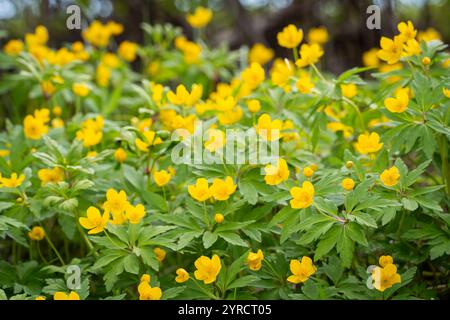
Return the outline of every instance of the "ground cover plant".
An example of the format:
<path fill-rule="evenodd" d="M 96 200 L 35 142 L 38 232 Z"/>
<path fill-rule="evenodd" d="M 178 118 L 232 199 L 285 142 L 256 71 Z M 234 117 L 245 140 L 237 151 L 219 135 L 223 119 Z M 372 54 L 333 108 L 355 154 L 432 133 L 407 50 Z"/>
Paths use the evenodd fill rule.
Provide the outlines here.
<path fill-rule="evenodd" d="M 289 24 L 276 35 L 279 46 L 285 49 L 285 57 L 274 59 L 273 50 L 260 44 L 232 51 L 225 46 L 211 47 L 204 41 L 203 32 L 215 15 L 210 9 L 199 7 L 185 18 L 195 32 L 191 40 L 171 25 L 141 25 L 146 33 L 146 43 L 115 42 L 125 26 L 112 22 L 95 21 L 82 31 L 83 39 L 54 49 L 47 45 L 52 32 L 39 25 L 21 38 L 7 41 L 0 56 L 2 108 L 10 107 L 0 137 L 0 299 L 76 300 L 93 299 L 440 299 L 448 297 L 450 241 L 450 170 L 449 166 L 450 112 L 450 57 L 436 30 L 418 31 L 411 21 L 400 22 L 394 38 L 381 37 L 379 47 L 364 53 L 364 65 L 334 76 L 319 70 L 329 36 L 324 27 L 305 29 Z M 250 134 L 237 142 L 248 158 L 227 161 L 231 128 Z M 256 142 L 278 156 L 264 163 Z M 194 160 L 196 139 L 200 138 L 201 160 Z M 188 158 L 178 156 L 188 150 Z"/>

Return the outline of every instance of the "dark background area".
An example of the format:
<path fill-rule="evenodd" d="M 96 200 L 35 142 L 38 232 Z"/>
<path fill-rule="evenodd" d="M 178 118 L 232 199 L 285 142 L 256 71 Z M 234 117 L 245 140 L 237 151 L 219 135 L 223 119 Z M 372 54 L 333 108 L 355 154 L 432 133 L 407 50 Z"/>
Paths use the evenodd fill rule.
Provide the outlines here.
<path fill-rule="evenodd" d="M 450 34 L 450 0 L 379 0 L 375 1 L 363 0 L 225 0 L 99 0 L 0 0 L 0 27 L 3 44 L 9 38 L 23 38 L 24 33 L 32 31 L 37 24 L 44 24 L 50 31 L 50 46 L 60 46 L 64 43 L 82 39 L 79 30 L 67 30 L 65 22 L 67 17 L 66 9 L 69 4 L 79 4 L 82 8 L 82 22 L 84 26 L 94 19 L 106 21 L 113 20 L 122 23 L 125 27 L 125 31 L 118 40 L 126 39 L 142 43 L 144 34 L 139 24 L 144 21 L 152 24 L 161 23 L 169 23 L 181 27 L 188 37 L 192 36 L 192 30 L 185 20 L 185 15 L 199 5 L 207 6 L 214 11 L 213 21 L 206 29 L 207 42 L 213 46 L 226 42 L 231 49 L 260 42 L 273 48 L 278 56 L 291 55 L 287 50 L 279 47 L 276 42 L 276 34 L 289 23 L 294 23 L 305 30 L 322 25 L 326 26 L 330 34 L 330 40 L 325 47 L 326 55 L 322 66 L 332 72 L 340 72 L 354 66 L 362 64 L 361 56 L 364 51 L 377 46 L 382 35 L 391 36 L 397 32 L 396 26 L 399 21 L 410 19 L 419 31 L 431 26 L 440 32 L 444 41 L 449 44 Z M 367 8 L 371 4 L 379 5 L 381 9 L 381 30 L 370 30 L 366 28 Z"/>

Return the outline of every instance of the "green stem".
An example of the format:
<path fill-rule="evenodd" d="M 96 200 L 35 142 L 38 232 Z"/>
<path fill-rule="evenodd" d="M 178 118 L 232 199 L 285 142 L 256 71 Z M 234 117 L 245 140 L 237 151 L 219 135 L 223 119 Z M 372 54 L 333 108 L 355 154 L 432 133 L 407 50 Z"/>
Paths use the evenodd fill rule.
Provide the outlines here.
<path fill-rule="evenodd" d="M 327 82 L 328 82 L 322 74 L 317 68 L 315 65 L 316 64 L 311 64 L 311 66 L 315 72 L 319 77 L 322 81 Z"/>
<path fill-rule="evenodd" d="M 299 57 L 298 58 L 298 54 L 297 47 L 296 47 L 292 49 L 293 51 L 294 63 L 297 61 Z"/>
<path fill-rule="evenodd" d="M 282 283 L 284 282 L 284 279 L 277 273 L 272 265 L 268 260 L 264 259 L 263 261 L 270 269 L 273 275 Z"/>
<path fill-rule="evenodd" d="M 365 125 L 364 120 L 360 111 L 358 107 L 354 102 L 349 99 L 345 97 L 342 97 L 343 101 L 347 102 L 350 106 L 352 106 L 356 112 L 358 116 L 360 121 L 360 125 L 361 125 L 363 132 L 365 129 Z"/>
<path fill-rule="evenodd" d="M 65 263 L 60 254 L 49 237 L 48 236 L 47 232 L 44 229 L 45 233 L 45 238 L 47 242 L 54 252 L 63 266 L 65 266 Z M 43 228 L 42 224 L 40 223 L 39 223 L 42 228 Z"/>
<path fill-rule="evenodd" d="M 445 188 L 447 195 L 450 195 L 450 176 L 448 153 L 448 147 L 447 143 L 446 138 L 443 134 L 440 138 L 439 142 L 440 148 L 440 153 L 442 165 L 442 174 L 443 180 L 445 184 Z"/>
<path fill-rule="evenodd" d="M 205 224 L 207 225 L 208 229 L 210 229 L 210 223 L 209 218 L 206 207 L 206 203 L 207 202 L 203 201 L 203 205 L 204 215 Z"/>
<path fill-rule="evenodd" d="M 104 232 L 107 237 L 112 244 L 119 249 L 127 252 L 129 251 L 120 246 L 112 240 L 112 239 L 109 234 L 106 230 L 105 228 Z"/>
<path fill-rule="evenodd" d="M 40 257 L 45 264 L 48 264 L 48 262 L 44 257 L 42 254 L 41 250 L 40 249 L 40 245 L 38 241 L 37 243 L 37 250 Z"/>
<path fill-rule="evenodd" d="M 191 279 L 200 290 L 204 293 L 211 298 L 215 300 L 219 300 L 219 298 L 217 296 L 203 288 L 194 278 L 191 278 Z"/>

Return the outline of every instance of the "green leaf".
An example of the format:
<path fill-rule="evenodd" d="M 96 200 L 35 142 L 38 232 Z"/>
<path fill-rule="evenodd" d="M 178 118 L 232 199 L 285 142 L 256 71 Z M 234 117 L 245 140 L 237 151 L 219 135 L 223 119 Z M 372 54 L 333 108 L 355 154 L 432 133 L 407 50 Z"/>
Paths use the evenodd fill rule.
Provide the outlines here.
<path fill-rule="evenodd" d="M 217 240 L 218 239 L 218 235 L 209 231 L 205 231 L 205 232 L 203 235 L 203 244 L 205 249 L 207 249 L 213 245 Z"/>
<path fill-rule="evenodd" d="M 274 215 L 272 219 L 267 226 L 272 227 L 276 225 L 284 221 L 294 214 L 298 215 L 298 209 L 294 209 L 289 206 L 285 206 L 287 207 L 284 207 Z"/>
<path fill-rule="evenodd" d="M 238 184 L 239 184 L 239 191 L 242 195 L 246 201 L 252 205 L 256 204 L 258 200 L 258 194 L 255 186 L 253 186 L 252 182 L 248 180 L 240 180 Z"/>
<path fill-rule="evenodd" d="M 357 214 L 354 214 L 354 216 L 357 222 L 364 225 L 374 228 L 377 228 L 377 226 L 376 222 L 373 217 L 366 213 L 362 212 L 358 212 Z"/>
<path fill-rule="evenodd" d="M 240 236 L 235 233 L 229 232 L 223 232 L 217 234 L 223 239 L 230 244 L 235 245 L 246 247 L 248 247 L 248 245 Z"/>
<path fill-rule="evenodd" d="M 256 276 L 252 275 L 248 275 L 239 278 L 235 280 L 228 286 L 227 285 L 227 289 L 232 289 L 246 287 L 251 285 L 260 279 Z"/>
<path fill-rule="evenodd" d="M 417 201 L 410 199 L 406 198 L 402 198 L 401 201 L 403 205 L 404 208 L 409 211 L 413 211 L 417 209 L 418 207 L 418 205 Z"/>
<path fill-rule="evenodd" d="M 139 259 L 133 254 L 129 254 L 124 260 L 124 268 L 127 272 L 138 275 L 139 273 Z"/>
<path fill-rule="evenodd" d="M 347 235 L 346 231 L 346 227 L 344 226 L 340 234 L 337 244 L 337 250 L 340 256 L 341 260 L 341 265 L 346 268 L 350 268 L 351 264 L 353 258 L 354 244 L 353 240 Z"/>
<path fill-rule="evenodd" d="M 151 247 L 140 247 L 140 250 L 141 256 L 145 264 L 152 268 L 153 270 L 158 271 L 159 269 L 159 263 Z"/>
<path fill-rule="evenodd" d="M 337 225 L 334 225 L 324 236 L 319 242 L 316 249 L 314 257 L 314 261 L 316 261 L 320 259 L 330 251 L 333 249 L 336 244 L 342 228 Z"/>

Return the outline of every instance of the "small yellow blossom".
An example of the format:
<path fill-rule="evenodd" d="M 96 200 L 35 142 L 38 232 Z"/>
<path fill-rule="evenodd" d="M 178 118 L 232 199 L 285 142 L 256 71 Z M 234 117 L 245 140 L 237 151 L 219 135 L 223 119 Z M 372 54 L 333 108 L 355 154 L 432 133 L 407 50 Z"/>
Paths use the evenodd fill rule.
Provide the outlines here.
<path fill-rule="evenodd" d="M 264 255 L 262 251 L 262 250 L 259 249 L 256 253 L 250 252 L 249 253 L 247 257 L 247 263 L 250 270 L 256 271 L 260 270 L 262 266 L 262 262 L 264 259 Z"/>
<path fill-rule="evenodd" d="M 154 174 L 154 180 L 156 184 L 160 187 L 162 187 L 169 183 L 172 177 L 172 174 L 165 170 L 159 170 L 161 171 L 156 171 Z"/>
<path fill-rule="evenodd" d="M 72 90 L 74 93 L 76 95 L 80 97 L 85 97 L 89 94 L 90 90 L 90 87 L 85 83 L 74 83 L 72 86 Z"/>
<path fill-rule="evenodd" d="M 355 185 L 355 183 L 353 179 L 349 178 L 344 178 L 342 182 L 342 186 L 345 190 L 349 191 L 353 190 L 353 189 Z"/>
<path fill-rule="evenodd" d="M 153 251 L 155 255 L 157 260 L 160 262 L 161 262 L 165 259 L 166 255 L 166 251 L 165 250 L 158 247 L 155 247 Z"/>
<path fill-rule="evenodd" d="M 175 279 L 176 282 L 179 283 L 183 283 L 189 280 L 189 274 L 186 270 L 182 268 L 178 268 L 176 271 L 177 277 Z"/>
<path fill-rule="evenodd" d="M 22 185 L 22 184 L 25 179 L 25 175 L 23 174 L 22 173 L 19 177 L 17 174 L 17 173 L 12 173 L 10 177 L 11 178 L 2 177 L 0 174 L 0 187 L 15 188 L 16 188 Z"/>
<path fill-rule="evenodd" d="M 290 189 L 290 193 L 293 199 L 290 202 L 291 207 L 295 209 L 301 209 L 309 207 L 313 203 L 314 193 L 314 187 L 311 182 L 307 181 L 303 181 L 302 187 L 294 187 Z"/>
<path fill-rule="evenodd" d="M 300 68 L 308 66 L 317 63 L 324 53 L 322 49 L 318 44 L 315 43 L 310 45 L 308 44 L 303 44 L 300 49 L 300 58 L 294 63 Z"/>
<path fill-rule="evenodd" d="M 127 154 L 125 150 L 122 148 L 118 148 L 114 153 L 114 157 L 117 162 L 121 163 L 125 162 L 127 158 Z"/>
<path fill-rule="evenodd" d="M 293 275 L 289 276 L 286 280 L 290 282 L 296 284 L 307 281 L 317 270 L 312 261 L 311 258 L 307 257 L 308 256 L 303 256 L 301 260 L 302 261 L 300 261 L 296 259 L 290 261 L 290 270 Z"/>
<path fill-rule="evenodd" d="M 355 84 L 351 83 L 349 84 L 341 84 L 340 87 L 341 88 L 342 96 L 343 96 L 350 99 L 357 95 L 357 87 Z"/>
<path fill-rule="evenodd" d="M 263 65 L 267 63 L 272 59 L 274 55 L 274 51 L 270 48 L 265 47 L 262 43 L 257 43 L 252 46 L 252 47 L 249 52 L 249 62 L 250 64 L 255 62 L 261 65 Z"/>
<path fill-rule="evenodd" d="M 356 151 L 360 153 L 361 154 L 365 154 L 378 152 L 383 146 L 383 143 L 380 143 L 380 137 L 377 132 L 373 132 L 371 133 L 366 133 L 359 135 L 357 142 L 354 144 Z"/>
<path fill-rule="evenodd" d="M 79 294 L 74 291 L 72 291 L 68 294 L 64 292 L 55 292 L 54 295 L 53 299 L 56 300 L 80 300 Z"/>
<path fill-rule="evenodd" d="M 223 201 L 227 200 L 236 190 L 237 186 L 234 182 L 232 178 L 233 177 L 227 176 L 224 180 L 220 179 L 214 179 L 210 189 L 212 195 L 216 200 Z"/>
<path fill-rule="evenodd" d="M 88 208 L 87 213 L 87 217 L 81 217 L 79 218 L 79 222 L 83 228 L 88 229 L 89 229 L 88 234 L 95 234 L 100 233 L 104 231 L 108 222 L 110 218 L 108 212 L 104 212 L 102 216 L 99 210 L 95 207 L 90 207 Z"/>
<path fill-rule="evenodd" d="M 296 48 L 301 42 L 303 39 L 303 30 L 298 28 L 295 25 L 291 24 L 287 26 L 280 32 L 277 35 L 278 44 L 283 47 L 293 49 L 291 48 Z"/>
<path fill-rule="evenodd" d="M 265 173 L 265 175 L 264 179 L 267 185 L 277 185 L 288 179 L 290 174 L 287 163 L 284 159 L 280 158 L 278 161 L 276 166 L 275 166 L 271 164 L 266 165 L 264 169 Z"/>
<path fill-rule="evenodd" d="M 383 171 L 380 176 L 380 179 L 385 186 L 390 187 L 397 185 L 400 175 L 398 168 L 395 166 L 392 167 Z"/>
<path fill-rule="evenodd" d="M 194 13 L 192 14 L 188 14 L 186 17 L 187 22 L 194 28 L 202 28 L 206 26 L 211 20 L 213 16 L 213 14 L 212 10 L 200 6 L 196 8 Z"/>
<path fill-rule="evenodd" d="M 138 224 L 142 219 L 145 215 L 145 209 L 143 205 L 141 204 L 139 204 L 135 206 L 129 205 L 127 206 L 125 215 L 131 224 Z"/>
<path fill-rule="evenodd" d="M 224 220 L 224 216 L 220 213 L 216 213 L 214 216 L 214 220 L 217 224 L 221 224 Z"/>
<path fill-rule="evenodd" d="M 409 88 L 401 88 L 395 92 L 395 98 L 390 97 L 384 100 L 384 104 L 385 106 L 390 112 L 395 113 L 401 113 L 405 111 L 408 107 L 409 101 Z"/>
<path fill-rule="evenodd" d="M 38 171 L 38 176 L 41 181 L 43 185 L 49 183 L 55 183 L 60 182 L 64 180 L 64 172 L 61 168 L 57 167 L 56 167 L 52 169 L 42 169 Z"/>
<path fill-rule="evenodd" d="M 138 47 L 136 43 L 128 41 L 123 41 L 119 46 L 118 50 L 118 54 L 125 60 L 129 62 L 131 62 L 135 60 Z"/>
<path fill-rule="evenodd" d="M 316 43 L 320 45 L 324 44 L 328 41 L 329 37 L 326 27 L 322 26 L 315 28 L 311 28 L 308 33 L 307 38 L 309 43 Z"/>
<path fill-rule="evenodd" d="M 219 256 L 213 255 L 211 259 L 205 256 L 199 257 L 195 262 L 195 267 L 198 269 L 194 273 L 196 279 L 204 282 L 204 284 L 208 284 L 213 283 L 216 279 L 221 269 L 222 265 Z"/>
<path fill-rule="evenodd" d="M 31 240 L 40 241 L 45 238 L 45 232 L 43 228 L 39 226 L 34 226 L 28 234 L 28 235 Z"/>
<path fill-rule="evenodd" d="M 211 197 L 212 195 L 211 191 L 209 187 L 208 182 L 205 178 L 198 178 L 195 185 L 189 185 L 188 187 L 188 191 L 192 198 L 193 198 L 198 201 L 205 201 Z"/>

